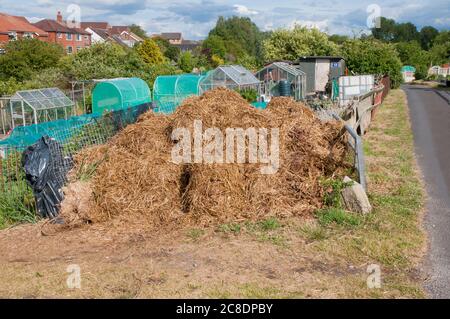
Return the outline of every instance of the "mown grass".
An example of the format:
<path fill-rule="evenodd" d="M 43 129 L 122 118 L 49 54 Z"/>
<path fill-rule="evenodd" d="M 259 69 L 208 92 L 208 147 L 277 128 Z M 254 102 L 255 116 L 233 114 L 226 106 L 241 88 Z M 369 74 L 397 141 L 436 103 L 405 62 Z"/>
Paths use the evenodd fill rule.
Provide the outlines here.
<path fill-rule="evenodd" d="M 370 131 L 364 138 L 364 146 L 366 156 L 369 197 L 375 211 L 366 217 L 346 212 L 340 208 L 328 208 L 317 213 L 317 225 L 304 228 L 299 231 L 309 240 L 314 241 L 313 248 L 334 259 L 354 264 L 379 264 L 385 276 L 382 289 L 378 291 L 355 291 L 355 295 L 373 297 L 382 296 L 386 294 L 398 294 L 410 297 L 423 297 L 424 293 L 419 280 L 408 274 L 417 272 L 418 266 L 424 251 L 425 236 L 421 226 L 421 213 L 424 200 L 423 188 L 417 173 L 414 155 L 413 140 L 404 93 L 399 90 L 393 90 L 379 111 Z M 363 284 L 361 289 L 366 290 Z"/>

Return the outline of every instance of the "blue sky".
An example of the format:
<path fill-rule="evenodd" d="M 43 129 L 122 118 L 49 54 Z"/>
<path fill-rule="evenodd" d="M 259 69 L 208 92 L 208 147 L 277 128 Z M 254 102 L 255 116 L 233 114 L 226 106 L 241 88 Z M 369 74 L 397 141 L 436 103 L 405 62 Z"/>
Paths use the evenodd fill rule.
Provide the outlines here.
<path fill-rule="evenodd" d="M 391 17 L 401 22 L 410 21 L 418 26 L 431 25 L 439 29 L 450 29 L 450 0 L 435 0 L 431 1 L 417 0 L 362 0 L 354 1 L 332 0 L 308 0 L 304 1 L 282 0 L 261 0 L 257 1 L 239 0 L 190 0 L 180 1 L 158 0 L 9 0 L 0 0 L 0 12 L 22 15 L 33 21 L 48 17 L 54 18 L 59 9 L 66 18 L 70 14 L 71 4 L 76 4 L 81 8 L 81 21 L 107 21 L 114 25 L 122 25 L 136 23 L 140 25 L 151 34 L 163 32 L 183 32 L 185 38 L 198 39 L 205 37 L 220 15 L 229 16 L 236 15 L 250 17 L 262 30 L 269 30 L 281 27 L 288 28 L 296 24 L 316 27 L 331 34 L 335 33 L 349 35 L 358 34 L 367 29 L 367 19 L 374 11 L 367 8 L 372 4 L 376 4 L 380 11 L 382 16 Z"/>

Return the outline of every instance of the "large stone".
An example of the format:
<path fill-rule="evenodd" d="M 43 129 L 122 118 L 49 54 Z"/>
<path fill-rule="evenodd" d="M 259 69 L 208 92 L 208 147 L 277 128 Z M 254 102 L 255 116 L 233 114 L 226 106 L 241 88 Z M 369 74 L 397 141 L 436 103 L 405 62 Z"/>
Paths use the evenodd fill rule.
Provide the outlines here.
<path fill-rule="evenodd" d="M 372 212 L 372 207 L 365 191 L 361 184 L 358 183 L 346 176 L 344 179 L 344 183 L 351 183 L 351 185 L 343 189 L 341 193 L 342 196 L 347 209 L 353 212 L 365 214 Z"/>

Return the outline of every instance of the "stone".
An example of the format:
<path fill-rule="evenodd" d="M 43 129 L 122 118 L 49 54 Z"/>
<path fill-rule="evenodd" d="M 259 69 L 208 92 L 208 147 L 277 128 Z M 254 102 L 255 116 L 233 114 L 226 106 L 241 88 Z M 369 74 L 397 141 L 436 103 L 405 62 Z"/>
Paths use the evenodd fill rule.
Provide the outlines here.
<path fill-rule="evenodd" d="M 362 185 L 354 181 L 346 176 L 344 179 L 344 183 L 351 183 L 351 185 L 343 189 L 341 192 L 342 197 L 346 207 L 348 210 L 356 213 L 367 214 L 371 213 L 373 209 L 370 203 L 367 195 Z"/>

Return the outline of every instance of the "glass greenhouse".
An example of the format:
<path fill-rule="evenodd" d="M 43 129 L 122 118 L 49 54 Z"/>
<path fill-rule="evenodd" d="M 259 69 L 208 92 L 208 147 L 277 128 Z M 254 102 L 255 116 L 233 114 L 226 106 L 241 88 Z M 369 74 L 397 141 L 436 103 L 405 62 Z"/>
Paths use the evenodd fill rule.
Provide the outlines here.
<path fill-rule="evenodd" d="M 262 93 L 268 100 L 272 97 L 288 94 L 298 101 L 304 99 L 306 95 L 306 73 L 294 66 L 285 62 L 275 62 L 268 65 L 256 73 L 256 77 L 263 83 L 262 88 Z M 282 85 L 288 85 L 287 89 L 283 88 Z"/>
<path fill-rule="evenodd" d="M 141 105 L 151 103 L 151 92 L 146 82 L 138 78 L 118 78 L 116 79 L 100 80 L 96 85 L 92 93 L 92 113 L 101 115 L 107 112 L 122 110 Z"/>
<path fill-rule="evenodd" d="M 243 67 L 239 65 L 226 65 L 224 66 L 220 66 L 214 70 L 209 72 L 201 82 L 200 85 L 200 89 L 201 93 L 220 87 L 224 87 L 232 90 L 253 89 L 260 94 L 261 86 L 261 81 L 252 74 L 252 72 Z"/>
<path fill-rule="evenodd" d="M 74 104 L 59 88 L 45 88 L 45 89 L 18 91 L 9 99 L 9 115 L 11 119 L 11 128 L 13 129 L 19 126 L 24 126 L 46 122 L 54 121 L 60 119 L 66 119 L 74 114 Z"/>
<path fill-rule="evenodd" d="M 153 88 L 153 100 L 155 108 L 154 111 L 169 114 L 174 112 L 176 108 L 183 102 L 183 100 L 191 96 L 196 96 L 200 95 L 200 84 L 204 78 L 204 76 L 193 74 L 184 74 L 180 75 L 173 75 L 159 76 L 155 81 Z"/>

